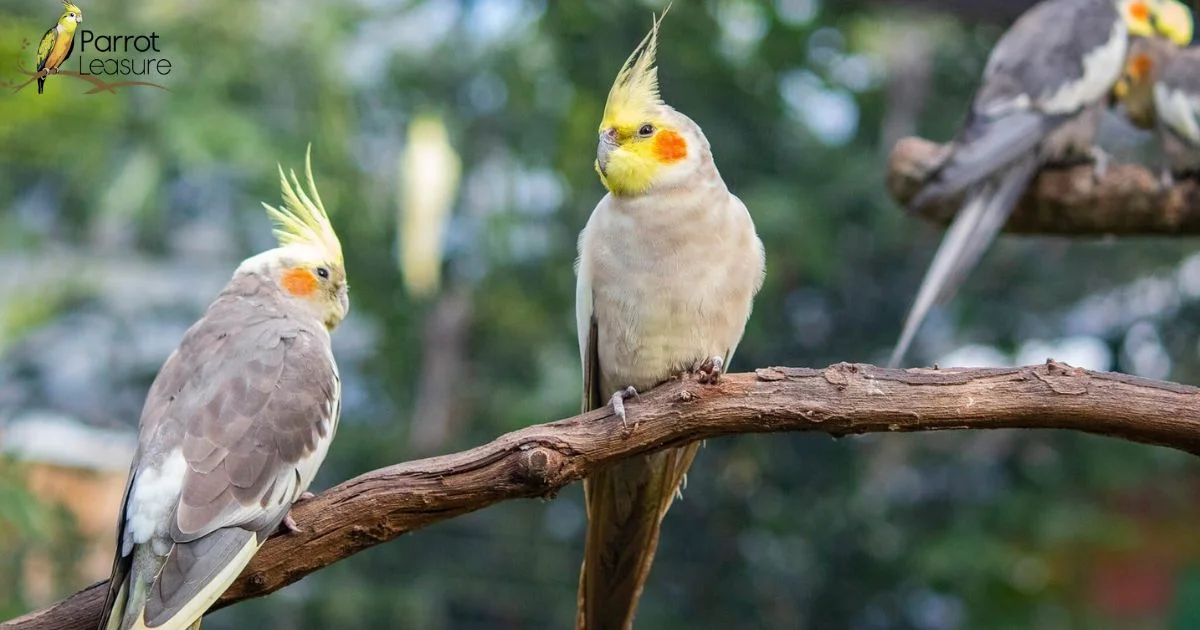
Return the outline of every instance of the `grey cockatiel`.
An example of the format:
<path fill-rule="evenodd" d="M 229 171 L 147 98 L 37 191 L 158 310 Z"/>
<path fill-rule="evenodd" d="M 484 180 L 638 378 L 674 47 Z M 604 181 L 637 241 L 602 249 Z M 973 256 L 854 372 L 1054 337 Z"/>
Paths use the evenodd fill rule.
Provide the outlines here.
<path fill-rule="evenodd" d="M 230 585 L 268 536 L 283 523 L 295 527 L 287 512 L 313 479 L 334 435 L 340 411 L 340 382 L 328 335 L 348 312 L 348 292 L 340 245 L 319 198 L 307 164 L 308 194 L 292 173 L 290 183 L 280 170 L 285 206 L 267 210 L 275 221 L 279 247 L 245 260 L 205 315 L 187 331 L 178 349 L 170 355 L 150 388 L 140 422 L 140 440 L 120 514 L 116 557 L 100 630 L 199 628 L 202 615 Z"/>
<path fill-rule="evenodd" d="M 584 409 L 596 409 L 610 403 L 624 421 L 624 399 L 635 390 L 646 390 L 683 373 L 700 372 L 700 382 L 715 382 L 737 347 L 764 274 L 764 252 L 750 216 L 742 202 L 728 190 L 715 167 L 707 140 L 694 122 L 661 101 L 654 62 L 660 16 L 652 30 L 626 62 L 611 89 L 601 123 L 596 168 L 609 193 L 599 202 L 580 236 L 576 312 L 584 379 Z M 640 593 L 650 570 L 662 521 L 698 448 L 698 443 L 620 462 L 584 480 L 589 524 L 580 581 L 578 627 L 595 630 L 631 628 Z"/>
<path fill-rule="evenodd" d="M 1109 93 L 1120 74 L 1130 34 L 1150 35 L 1156 2 L 1149 0 L 1043 0 L 1021 16 L 1003 35 L 990 54 L 983 77 L 964 126 L 946 156 L 908 206 L 913 209 L 940 198 L 966 191 L 965 200 L 937 251 L 921 285 L 890 360 L 893 367 L 901 361 L 931 306 L 951 296 L 1007 221 L 1013 207 L 1041 166 L 1086 161 L 1094 156 L 1093 141 Z"/>
<path fill-rule="evenodd" d="M 1123 106 L 1123 113 L 1135 126 L 1155 130 L 1166 161 L 1163 178 L 1167 184 L 1174 177 L 1200 177 L 1200 49 L 1179 47 L 1174 41 L 1160 38 L 1135 38 L 1130 47 L 1124 72 L 1113 91 L 1114 96 Z M 1190 10 L 1181 5 L 1164 6 L 1161 21 L 1173 25 L 1180 34 L 1176 41 L 1191 39 L 1192 25 Z"/>

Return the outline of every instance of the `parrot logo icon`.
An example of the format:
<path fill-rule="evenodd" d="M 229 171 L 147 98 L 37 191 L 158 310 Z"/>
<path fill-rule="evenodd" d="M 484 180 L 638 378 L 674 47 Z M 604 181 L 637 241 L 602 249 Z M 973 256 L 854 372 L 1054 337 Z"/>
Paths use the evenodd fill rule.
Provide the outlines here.
<path fill-rule="evenodd" d="M 98 33 L 82 28 L 83 10 L 69 0 L 63 0 L 63 10 L 56 22 L 43 34 L 36 47 L 35 67 L 28 67 L 28 50 L 33 46 L 29 39 L 23 40 L 16 70 L 28 79 L 22 81 L 0 80 L 0 88 L 11 88 L 12 93 L 17 93 L 36 81 L 38 94 L 44 94 L 46 81 L 50 75 L 75 77 L 93 85 L 85 94 L 113 92 L 118 88 L 137 86 L 147 86 L 169 91 L 164 85 L 141 80 L 124 80 L 128 77 L 153 75 L 164 76 L 171 72 L 171 61 L 164 57 L 146 59 L 126 56 L 130 53 L 160 52 L 157 33 L 112 34 Z M 80 54 L 72 55 L 76 48 L 76 33 L 80 35 Z M 116 81 L 101 77 L 117 77 Z M 72 69 L 65 64 L 69 59 L 71 63 Z"/>
<path fill-rule="evenodd" d="M 43 93 L 45 81 L 49 74 L 57 74 L 60 66 L 69 58 L 73 50 L 76 30 L 83 21 L 82 11 L 75 5 L 64 1 L 64 10 L 55 25 L 48 29 L 39 43 L 36 60 L 38 73 L 37 82 L 39 95 Z"/>

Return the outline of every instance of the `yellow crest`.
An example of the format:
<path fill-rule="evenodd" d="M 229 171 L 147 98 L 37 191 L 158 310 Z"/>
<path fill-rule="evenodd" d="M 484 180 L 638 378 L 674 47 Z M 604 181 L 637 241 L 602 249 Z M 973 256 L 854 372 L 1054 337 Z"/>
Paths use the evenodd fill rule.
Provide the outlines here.
<path fill-rule="evenodd" d="M 262 203 L 276 225 L 273 232 L 281 247 L 292 245 L 303 245 L 319 249 L 339 264 L 344 264 L 340 243 L 321 201 L 314 180 L 311 167 L 311 143 L 306 152 L 306 175 L 308 186 L 307 194 L 298 179 L 294 170 L 290 170 L 290 182 L 280 165 L 279 170 L 284 207 L 275 207 Z"/>
<path fill-rule="evenodd" d="M 1167 0 L 1157 9 L 1154 24 L 1158 32 L 1180 47 L 1187 47 L 1193 38 L 1193 17 L 1190 7 L 1176 0 Z"/>
<path fill-rule="evenodd" d="M 64 9 L 68 12 L 73 12 L 79 15 L 83 12 L 75 5 L 65 0 L 63 2 Z"/>
<path fill-rule="evenodd" d="M 670 8 L 669 3 L 661 14 L 655 18 L 651 30 L 626 60 L 610 90 L 605 107 L 601 130 L 612 126 L 617 119 L 640 118 L 647 118 L 655 114 L 657 106 L 662 104 L 655 61 L 659 26 Z"/>

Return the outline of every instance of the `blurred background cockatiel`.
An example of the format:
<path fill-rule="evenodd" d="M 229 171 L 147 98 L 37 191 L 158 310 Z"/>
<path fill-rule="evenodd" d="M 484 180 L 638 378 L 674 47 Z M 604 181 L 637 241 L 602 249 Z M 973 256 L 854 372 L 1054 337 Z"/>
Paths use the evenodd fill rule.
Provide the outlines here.
<path fill-rule="evenodd" d="M 55 73 L 71 54 L 74 47 L 74 37 L 78 26 L 83 20 L 82 11 L 75 5 L 64 1 L 64 10 L 55 25 L 48 29 L 41 39 L 37 50 L 36 67 L 38 72 Z M 46 77 L 40 75 L 37 80 L 39 94 L 43 93 L 43 89 Z"/>
<path fill-rule="evenodd" d="M 341 382 L 330 344 L 330 333 L 349 312 L 348 288 L 340 243 L 328 218 L 312 177 L 311 159 L 306 159 L 307 193 L 293 171 L 289 180 L 280 167 L 283 207 L 265 207 L 275 223 L 279 247 L 246 259 L 202 318 L 188 330 L 151 385 L 141 416 L 139 441 L 119 519 L 117 551 L 100 630 L 197 629 L 204 614 L 236 578 L 267 538 L 281 526 L 295 530 L 289 511 L 311 483 L 335 434 L 341 407 Z"/>
<path fill-rule="evenodd" d="M 1135 38 L 1131 44 L 1122 76 L 1113 89 L 1113 95 L 1126 119 L 1139 128 L 1154 130 L 1163 158 L 1161 175 L 1164 185 L 1169 185 L 1175 178 L 1200 176 L 1200 54 L 1200 48 L 1181 48 L 1176 42 L 1159 38 Z M 1180 25 L 1190 37 L 1193 24 L 1190 12 L 1186 6 L 1167 3 L 1160 20 Z"/>
<path fill-rule="evenodd" d="M 1176 22 L 1180 14 L 1176 9 L 1163 14 L 1163 6 L 1181 5 L 1174 0 L 1044 0 L 1025 12 L 998 41 L 989 56 L 984 75 L 962 130 L 925 184 L 907 205 L 911 209 L 966 191 L 965 198 L 927 270 L 888 364 L 899 365 L 932 306 L 951 297 L 988 249 L 1028 185 L 1043 166 L 1095 161 L 1097 174 L 1103 171 L 1105 157 L 1093 143 L 1112 89 L 1121 74 L 1130 36 L 1162 36 L 1185 46 L 1191 38 L 1190 14 L 1185 25 Z"/>
<path fill-rule="evenodd" d="M 611 403 L 616 414 L 626 421 L 623 399 L 673 378 L 695 373 L 701 383 L 715 383 L 735 352 L 764 276 L 764 250 L 745 205 L 728 190 L 715 166 L 708 142 L 697 124 L 661 101 L 655 64 L 658 32 L 665 8 L 648 34 L 623 65 L 609 93 L 599 131 L 596 170 L 609 193 L 598 203 L 580 236 L 576 304 L 577 329 L 584 376 L 584 409 L 595 409 Z M 680 489 L 700 443 L 696 443 L 625 460 L 584 480 L 588 522 L 579 591 L 578 627 L 590 630 L 621 630 L 632 627 L 638 599 L 651 568 L 663 518 Z"/>

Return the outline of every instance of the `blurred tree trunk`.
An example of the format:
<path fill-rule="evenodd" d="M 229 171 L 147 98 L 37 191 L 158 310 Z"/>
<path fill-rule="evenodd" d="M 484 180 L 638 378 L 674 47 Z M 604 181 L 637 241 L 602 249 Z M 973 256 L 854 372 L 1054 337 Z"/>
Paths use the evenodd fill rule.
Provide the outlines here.
<path fill-rule="evenodd" d="M 471 323 L 472 297 L 469 289 L 453 288 L 441 294 L 428 314 L 424 327 L 421 375 L 412 417 L 413 421 L 410 442 L 412 452 L 421 455 L 440 452 L 456 433 L 464 399 L 462 394 L 463 384 L 469 381 L 468 364 L 465 357 L 468 331 Z"/>

